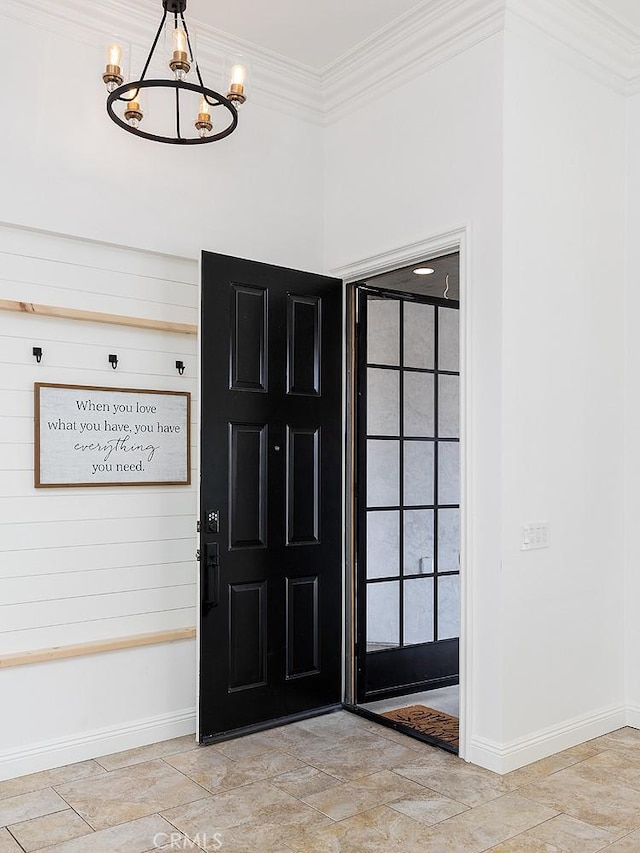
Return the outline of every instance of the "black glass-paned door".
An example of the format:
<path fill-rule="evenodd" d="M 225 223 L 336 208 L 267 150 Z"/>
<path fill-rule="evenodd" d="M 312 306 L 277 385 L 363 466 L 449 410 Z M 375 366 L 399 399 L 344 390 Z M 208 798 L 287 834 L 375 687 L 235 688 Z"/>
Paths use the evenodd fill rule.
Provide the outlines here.
<path fill-rule="evenodd" d="M 458 682 L 460 598 L 460 435 L 459 302 L 361 287 L 358 292 L 358 439 L 357 702 L 365 702 Z"/>

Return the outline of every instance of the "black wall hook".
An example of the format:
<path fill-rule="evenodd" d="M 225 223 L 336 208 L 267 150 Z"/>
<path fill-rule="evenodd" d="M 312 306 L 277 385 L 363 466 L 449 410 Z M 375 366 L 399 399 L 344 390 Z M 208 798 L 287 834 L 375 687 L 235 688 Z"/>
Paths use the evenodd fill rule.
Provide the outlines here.
<path fill-rule="evenodd" d="M 118 356 L 115 354 L 109 354 L 108 359 L 109 362 L 114 370 L 117 368 L 118 364 Z"/>
<path fill-rule="evenodd" d="M 177 360 L 175 364 L 177 370 L 180 375 L 183 375 L 185 370 L 185 366 L 183 361 L 179 360 Z"/>
<path fill-rule="evenodd" d="M 37 363 L 40 364 L 41 362 L 43 353 L 42 348 L 38 346 L 34 346 L 32 352 L 32 353 L 35 358 Z"/>

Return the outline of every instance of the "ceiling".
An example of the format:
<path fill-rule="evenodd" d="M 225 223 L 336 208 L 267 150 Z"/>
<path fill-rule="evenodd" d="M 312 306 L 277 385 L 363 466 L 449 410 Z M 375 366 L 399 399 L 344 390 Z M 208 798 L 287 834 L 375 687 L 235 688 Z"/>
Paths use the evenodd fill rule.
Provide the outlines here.
<path fill-rule="evenodd" d="M 448 255 L 431 259 L 366 279 L 366 283 L 372 286 L 392 290 L 397 290 L 415 294 L 439 297 L 443 297 L 446 287 L 446 277 L 449 276 L 449 288 L 447 292 L 447 298 L 454 300 L 459 300 L 459 253 Z M 421 266 L 433 269 L 434 273 L 430 275 L 420 276 L 415 274 L 413 270 Z"/>
<path fill-rule="evenodd" d="M 306 0 L 269 0 L 268 4 L 252 0 L 237 0 L 213 3 L 209 0 L 188 0 L 187 12 L 190 18 L 263 47 L 318 70 L 330 64 L 352 48 L 414 7 L 424 5 L 426 1 L 410 0 L 325 0 L 313 2 Z M 159 4 L 160 0 L 145 0 Z M 433 4 L 435 0 L 425 0 Z"/>
<path fill-rule="evenodd" d="M 230 2 L 212 2 L 208 0 L 188 0 L 188 14 L 191 19 L 255 44 L 317 70 L 323 69 L 376 33 L 413 9 L 440 5 L 441 0 L 323 0 L 317 3 L 306 0 L 271 0 L 264 4 L 251 0 L 234 0 Z M 640 2 L 636 0 L 589 0 L 589 5 L 607 12 L 640 34 Z M 160 5 L 158 0 L 144 0 L 148 4 Z"/>

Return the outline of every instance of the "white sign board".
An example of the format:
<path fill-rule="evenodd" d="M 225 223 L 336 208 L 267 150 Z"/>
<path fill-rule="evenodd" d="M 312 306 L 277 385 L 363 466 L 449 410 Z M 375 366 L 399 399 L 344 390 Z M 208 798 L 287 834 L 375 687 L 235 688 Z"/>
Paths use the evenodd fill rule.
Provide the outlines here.
<path fill-rule="evenodd" d="M 188 485 L 190 481 L 190 394 L 186 392 L 171 392 L 35 383 L 35 487 L 137 485 Z"/>

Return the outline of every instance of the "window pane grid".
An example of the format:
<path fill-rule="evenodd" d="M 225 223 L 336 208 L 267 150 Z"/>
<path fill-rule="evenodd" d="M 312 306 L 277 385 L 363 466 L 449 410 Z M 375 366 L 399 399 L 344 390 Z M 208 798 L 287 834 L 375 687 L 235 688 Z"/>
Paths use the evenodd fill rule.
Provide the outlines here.
<path fill-rule="evenodd" d="M 393 510 L 403 510 L 401 509 L 420 510 L 435 509 L 436 507 L 440 509 L 458 509 L 460 508 L 458 504 L 441 504 L 437 505 L 431 504 L 426 504 L 424 505 L 417 505 L 409 507 L 404 507 L 397 505 L 388 505 L 374 506 L 367 508 L 367 513 L 375 513 Z"/>
<path fill-rule="evenodd" d="M 384 441 L 393 441 L 432 442 L 438 441 L 441 443 L 455 444 L 459 443 L 459 438 L 443 438 L 427 437 L 413 436 L 401 439 L 397 436 L 374 434 L 368 434 L 366 437 L 371 440 Z"/>
<path fill-rule="evenodd" d="M 403 576 L 403 580 L 410 579 L 415 579 L 441 577 L 457 576 L 461 573 L 458 571 L 450 571 L 446 572 L 436 572 L 415 574 L 406 574 Z M 389 576 L 370 578 L 367 579 L 367 584 L 373 584 L 391 581 L 398 581 L 398 575 L 389 575 Z"/>
<path fill-rule="evenodd" d="M 450 376 L 460 376 L 460 372 L 456 370 L 436 370 L 432 368 L 402 367 L 397 365 L 384 364 L 379 362 L 366 362 L 366 367 L 368 368 L 381 369 L 398 372 L 403 371 L 406 373 L 427 374 L 434 375 L 436 372 L 441 375 Z"/>
<path fill-rule="evenodd" d="M 391 489 L 398 494 L 398 504 L 368 506 L 366 510 L 367 528 L 376 523 L 375 513 L 396 512 L 399 520 L 397 536 L 398 558 L 393 563 L 393 574 L 375 572 L 374 578 L 367 572 L 367 584 L 399 584 L 392 597 L 397 614 L 395 641 L 385 648 L 413 645 L 456 636 L 456 603 L 459 599 L 459 548 L 456 537 L 459 533 L 459 455 L 453 446 L 459 445 L 457 400 L 459 371 L 457 360 L 457 341 L 440 340 L 441 311 L 452 315 L 454 310 L 433 305 L 432 343 L 423 343 L 424 352 L 416 354 L 416 325 L 412 327 L 414 353 L 413 362 L 407 360 L 406 322 L 408 310 L 415 310 L 417 305 L 399 302 L 399 312 L 394 330 L 394 356 L 385 365 L 367 359 L 368 376 L 381 376 L 384 369 L 398 376 L 397 417 L 388 410 L 386 417 L 394 426 L 393 435 L 370 434 L 367 422 L 367 441 L 393 441 L 397 450 L 397 465 L 392 465 L 392 476 L 398 479 Z M 412 514 L 423 513 L 421 532 L 412 531 L 413 543 L 407 543 L 407 518 Z M 431 494 L 433 503 L 415 503 L 411 500 Z M 455 326 L 450 315 L 444 324 L 448 335 Z M 418 452 L 418 447 L 431 445 L 431 453 Z M 458 502 L 445 502 L 444 498 L 454 496 Z M 428 588 L 430 603 L 424 598 Z M 372 375 L 371 368 L 381 372 Z M 441 614 L 438 609 L 446 604 Z"/>

